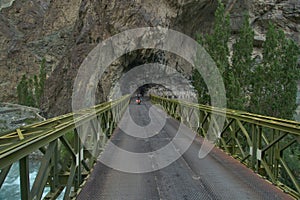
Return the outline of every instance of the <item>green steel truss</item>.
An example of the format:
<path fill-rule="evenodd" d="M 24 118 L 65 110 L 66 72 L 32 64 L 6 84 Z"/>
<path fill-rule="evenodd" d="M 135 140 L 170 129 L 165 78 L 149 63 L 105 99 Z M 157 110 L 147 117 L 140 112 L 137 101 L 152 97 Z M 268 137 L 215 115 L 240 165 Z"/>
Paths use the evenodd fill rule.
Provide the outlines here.
<path fill-rule="evenodd" d="M 50 188 L 50 191 L 44 199 L 56 199 L 65 189 L 64 199 L 69 199 L 74 198 L 79 191 L 89 173 L 96 161 L 97 157 L 103 149 L 107 141 L 128 105 L 130 98 L 129 96 L 124 96 L 118 100 L 101 104 L 91 108 L 53 118 L 48 120 L 19 128 L 14 131 L 0 134 L 0 188 L 1 188 L 13 163 L 19 162 L 20 183 L 21 195 L 22 200 L 33 199 L 41 199 L 45 187 Z M 40 165 L 39 171 L 31 188 L 29 182 L 29 157 L 34 152 L 41 152 Z M 88 133 L 83 137 L 79 135 L 78 130 Z"/>
<path fill-rule="evenodd" d="M 13 163 L 19 162 L 20 183 L 22 199 L 41 199 L 43 192 L 47 186 L 51 189 L 44 199 L 56 199 L 65 189 L 64 199 L 74 198 L 81 188 L 96 161 L 98 155 L 102 152 L 107 140 L 113 131 L 128 105 L 130 97 L 126 96 L 118 100 L 105 103 L 79 112 L 64 115 L 31 125 L 25 126 L 11 132 L 0 134 L 0 189 Z M 234 110 L 217 108 L 154 96 L 150 97 L 153 103 L 161 105 L 169 115 L 183 122 L 201 135 L 206 137 L 208 128 L 212 124 L 217 139 L 215 144 L 253 170 L 296 198 L 300 199 L 300 165 L 292 165 L 291 161 L 299 164 L 299 156 L 292 154 L 295 149 L 300 149 L 300 123 L 292 121 L 263 116 Z M 29 158 L 32 153 L 38 151 L 42 153 L 40 168 L 31 188 L 29 182 Z M 217 124 L 218 117 L 225 117 L 225 124 L 221 129 Z M 195 124 L 190 122 L 193 113 L 198 115 L 199 123 Z M 88 133 L 84 139 L 78 135 L 78 130 Z M 79 126 L 75 126 L 74 118 Z"/>
<path fill-rule="evenodd" d="M 252 169 L 257 173 L 296 198 L 300 200 L 300 155 L 296 155 L 294 151 L 300 150 L 300 122 L 293 121 L 253 114 L 245 112 L 227 109 L 214 108 L 209 106 L 190 103 L 156 96 L 152 96 L 151 99 L 154 104 L 160 104 L 168 114 L 182 122 L 191 128 L 202 136 L 207 136 L 208 126 L 213 127 L 213 132 L 216 139 L 216 145 L 235 158 L 239 160 L 248 167 Z M 222 117 L 226 119 L 223 127 L 218 127 L 217 120 Z M 197 114 L 197 124 L 193 123 L 189 123 L 191 119 L 191 116 Z"/>

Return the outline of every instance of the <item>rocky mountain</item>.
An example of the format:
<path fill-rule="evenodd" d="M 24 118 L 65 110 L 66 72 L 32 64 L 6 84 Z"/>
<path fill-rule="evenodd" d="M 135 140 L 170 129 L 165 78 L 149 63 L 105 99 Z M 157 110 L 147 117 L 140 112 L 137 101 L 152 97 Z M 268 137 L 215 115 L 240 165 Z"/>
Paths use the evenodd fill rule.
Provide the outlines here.
<path fill-rule="evenodd" d="M 37 74 L 42 58 L 46 59 L 48 77 L 43 102 L 43 109 L 48 116 L 53 116 L 71 111 L 71 99 L 74 80 L 80 65 L 92 49 L 100 42 L 116 34 L 128 29 L 152 26 L 158 26 L 176 30 L 194 38 L 197 33 L 210 33 L 214 20 L 214 13 L 217 6 L 217 0 L 63 0 L 32 0 L 28 1 L 18 0 L 1 0 L 0 5 L 0 89 L 0 101 L 16 101 L 16 86 L 24 72 L 30 75 Z M 255 32 L 256 53 L 259 54 L 261 46 L 265 38 L 264 34 L 269 21 L 273 22 L 284 30 L 286 34 L 300 44 L 300 0 L 223 0 L 227 11 L 231 16 L 231 26 L 233 34 L 238 33 L 242 22 L 244 13 L 249 11 Z M 137 65 L 150 60 L 157 61 L 163 52 L 144 50 L 140 50 L 132 53 L 124 58 L 118 59 L 106 74 L 106 76 L 99 84 L 97 96 L 99 102 L 108 99 L 110 89 L 123 72 Z M 191 72 L 184 62 L 178 61 L 175 68 L 189 78 Z M 164 57 L 172 62 L 172 55 L 164 55 Z"/>
<path fill-rule="evenodd" d="M 61 2 L 45 0 L 46 1 L 22 1 L 18 0 L 13 2 L 11 7 L 6 8 L 2 8 L 0 12 L 0 66 L 1 70 L 0 75 L 1 84 L 0 82 L 1 94 L 0 101 L 16 101 L 16 86 L 20 78 L 24 74 L 38 74 L 40 64 L 42 59 L 46 58 L 49 75 L 63 58 L 68 47 L 70 37 L 72 33 L 73 27 L 77 19 L 78 11 L 81 1 L 61 1 Z"/>

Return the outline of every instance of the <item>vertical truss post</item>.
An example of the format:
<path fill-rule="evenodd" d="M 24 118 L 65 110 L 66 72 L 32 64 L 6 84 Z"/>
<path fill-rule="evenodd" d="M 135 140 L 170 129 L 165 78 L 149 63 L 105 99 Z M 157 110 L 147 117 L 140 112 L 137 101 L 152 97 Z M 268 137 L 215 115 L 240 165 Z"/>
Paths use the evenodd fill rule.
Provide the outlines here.
<path fill-rule="evenodd" d="M 97 119 L 99 124 L 99 135 L 100 133 L 99 137 L 100 135 L 99 140 L 99 148 L 102 152 L 103 151 L 106 141 L 108 138 L 105 132 L 105 129 L 103 124 L 104 118 L 102 114 L 100 115 L 99 115 Z"/>
<path fill-rule="evenodd" d="M 4 182 L 9 172 L 12 165 L 9 165 L 9 166 L 3 169 L 1 169 L 0 178 L 0 187 L 1 189 L 2 185 Z"/>
<path fill-rule="evenodd" d="M 75 183 L 74 188 L 76 192 L 78 190 L 82 180 L 82 168 L 81 164 L 82 158 L 82 150 L 81 140 L 78 134 L 77 129 L 74 129 L 74 140 L 75 146 L 76 160 L 76 168 Z"/>
<path fill-rule="evenodd" d="M 30 191 L 29 174 L 29 161 L 28 156 L 25 157 L 19 160 L 20 181 L 21 197 L 22 200 L 30 200 Z"/>
<path fill-rule="evenodd" d="M 279 164 L 280 150 L 279 143 L 278 141 L 275 145 L 274 143 L 274 162 L 273 160 L 274 164 L 273 162 L 274 166 L 274 176 L 276 180 L 277 181 L 278 181 L 279 173 Z M 278 138 L 280 134 L 281 133 L 277 130 L 275 130 L 274 133 L 274 138 Z"/>
<path fill-rule="evenodd" d="M 112 135 L 115 125 L 115 121 L 113 120 L 115 120 L 113 116 L 113 112 L 111 109 L 108 113 L 109 117 L 108 125 L 109 123 L 108 127 L 109 125 L 109 131 L 110 137 Z"/>
<path fill-rule="evenodd" d="M 204 114 L 205 116 L 204 112 L 205 111 L 203 111 L 198 108 L 196 109 L 199 109 L 199 118 L 198 125 L 199 123 L 198 127 L 198 131 L 196 131 L 200 134 L 202 133 L 199 131 L 202 131 L 202 122 L 204 119 Z"/>
<path fill-rule="evenodd" d="M 274 169 L 275 155 L 275 145 L 277 144 L 273 144 L 269 151 L 269 155 L 268 164 L 275 179 Z M 271 137 L 270 135 L 271 140 L 270 140 L 271 142 L 274 141 L 276 137 L 275 138 L 275 134 L 276 130 L 274 128 L 271 133 Z"/>
<path fill-rule="evenodd" d="M 230 154 L 234 156 L 236 155 L 236 144 L 237 136 L 236 138 L 237 134 L 237 131 L 238 127 L 237 129 L 238 125 L 236 120 L 232 123 L 231 138 L 232 138 L 231 141 L 231 146 L 232 146 Z"/>
<path fill-rule="evenodd" d="M 54 150 L 57 145 L 57 140 L 53 141 L 48 145 L 46 152 L 43 157 L 41 161 L 41 164 L 39 170 L 32 187 L 31 194 L 32 198 L 35 199 L 41 199 L 45 186 L 47 183 L 49 175 L 51 171 L 52 165 L 51 163 L 55 161 L 50 160 L 54 157 L 53 156 Z"/>
<path fill-rule="evenodd" d="M 261 166 L 262 152 L 261 153 L 262 146 L 262 127 L 258 126 L 257 139 L 256 157 L 257 159 L 257 165 L 256 169 L 259 174 L 260 172 Z"/>
<path fill-rule="evenodd" d="M 50 192 L 52 193 L 56 192 L 57 189 L 59 185 L 58 170 L 59 157 L 58 144 L 58 140 L 56 140 L 52 143 L 56 143 L 54 145 L 54 151 L 51 160 L 50 184 Z"/>
<path fill-rule="evenodd" d="M 252 124 L 252 147 L 250 147 L 251 163 L 251 168 L 256 171 L 257 157 L 257 130 L 256 132 L 257 128 L 256 125 Z"/>

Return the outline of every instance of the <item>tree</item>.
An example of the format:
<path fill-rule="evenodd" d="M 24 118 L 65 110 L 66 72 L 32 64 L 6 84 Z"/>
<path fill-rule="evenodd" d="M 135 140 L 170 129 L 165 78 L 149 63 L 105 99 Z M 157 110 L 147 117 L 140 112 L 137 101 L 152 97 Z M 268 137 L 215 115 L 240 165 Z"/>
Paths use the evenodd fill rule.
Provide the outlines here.
<path fill-rule="evenodd" d="M 29 79 L 28 82 L 27 86 L 28 90 L 27 88 L 28 93 L 26 97 L 26 100 L 25 105 L 30 106 L 34 106 L 36 105 L 35 102 L 33 91 L 33 83 L 32 79 Z"/>
<path fill-rule="evenodd" d="M 192 83 L 194 87 L 198 94 L 198 103 L 201 104 L 209 104 L 210 102 L 210 97 L 207 86 L 206 85 L 200 73 L 195 69 L 194 69 L 192 73 Z"/>
<path fill-rule="evenodd" d="M 205 35 L 204 37 L 198 34 L 198 41 L 206 50 L 210 55 L 215 62 L 223 78 L 228 79 L 225 72 L 229 67 L 229 62 L 228 60 L 229 56 L 229 52 L 228 43 L 230 35 L 230 24 L 229 15 L 225 13 L 225 8 L 223 3 L 219 0 L 219 4 L 217 9 L 215 13 L 215 19 L 213 31 L 212 35 Z M 210 104 L 210 99 L 206 84 L 201 76 L 197 70 L 194 70 L 192 79 L 194 87 L 198 91 L 198 95 L 199 103 L 206 104 Z M 201 61 L 196 59 L 196 64 Z M 213 84 L 215 83 L 210 83 Z"/>
<path fill-rule="evenodd" d="M 41 64 L 40 67 L 39 77 L 38 78 L 35 74 L 32 80 L 32 78 L 26 79 L 28 78 L 24 75 L 23 75 L 21 80 L 17 86 L 17 88 L 18 100 L 19 104 L 30 106 L 34 106 L 38 107 L 40 104 L 40 100 L 42 95 L 44 91 L 46 76 L 45 63 L 45 59 L 43 59 Z"/>
<path fill-rule="evenodd" d="M 252 80 L 253 91 L 251 97 L 251 101 L 250 108 L 251 112 L 282 118 L 292 119 L 295 111 L 296 107 L 297 83 L 300 77 L 299 74 L 299 70 L 297 67 L 297 61 L 300 53 L 299 48 L 291 39 L 287 39 L 283 31 L 276 29 L 274 25 L 270 23 L 266 36 L 266 40 L 263 46 L 263 61 L 261 65 L 257 66 L 254 75 L 255 79 Z"/>
<path fill-rule="evenodd" d="M 228 14 L 226 14 L 224 4 L 219 0 L 218 2 L 219 4 L 217 9 L 215 13 L 215 19 L 213 31 L 213 34 L 209 35 L 207 35 L 204 42 L 204 46 L 212 58 L 215 62 L 221 74 L 224 75 L 225 69 L 226 71 L 229 66 L 229 51 L 228 44 L 231 30 L 230 29 L 230 19 Z"/>
<path fill-rule="evenodd" d="M 27 79 L 25 75 L 23 75 L 21 79 L 21 80 L 17 86 L 18 102 L 20 104 L 21 104 L 25 105 L 26 103 L 26 97 L 28 96 L 28 92 Z"/>
<path fill-rule="evenodd" d="M 41 64 L 40 67 L 39 75 L 38 79 L 35 75 L 34 79 L 34 83 L 35 87 L 34 86 L 35 93 L 36 105 L 39 106 L 40 104 L 41 97 L 44 92 L 44 91 L 46 76 L 45 63 L 46 61 L 47 60 L 43 59 Z"/>
<path fill-rule="evenodd" d="M 253 50 L 254 32 L 250 24 L 248 15 L 245 15 L 244 22 L 240 32 L 239 37 L 233 47 L 232 65 L 228 71 L 228 77 L 232 80 L 228 81 L 231 86 L 227 86 L 228 107 L 239 110 L 247 110 L 246 105 L 249 101 L 248 98 L 249 94 L 252 75 L 251 69 L 253 68 L 253 61 L 252 56 Z"/>
<path fill-rule="evenodd" d="M 40 100 L 41 94 L 39 82 L 37 75 L 34 75 L 33 81 L 34 83 L 33 82 L 34 86 L 34 90 L 35 102 L 37 102 L 37 105 Z"/>

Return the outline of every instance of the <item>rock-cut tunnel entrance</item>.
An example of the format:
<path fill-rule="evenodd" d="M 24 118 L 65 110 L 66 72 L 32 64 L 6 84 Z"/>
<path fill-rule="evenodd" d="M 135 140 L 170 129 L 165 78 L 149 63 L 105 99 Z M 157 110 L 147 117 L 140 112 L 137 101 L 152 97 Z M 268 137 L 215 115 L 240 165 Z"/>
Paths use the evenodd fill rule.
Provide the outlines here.
<path fill-rule="evenodd" d="M 140 50 L 124 55 L 116 62 L 110 66 L 107 72 L 107 77 L 101 80 L 101 83 L 103 94 L 108 100 L 116 99 L 123 95 L 128 94 L 135 95 L 139 94 L 147 96 L 151 94 L 172 98 L 176 98 L 194 102 L 197 100 L 197 93 L 192 84 L 191 78 L 192 68 L 191 64 L 175 55 L 171 54 L 171 53 L 152 50 Z M 108 77 L 114 77 L 109 79 Z"/>

